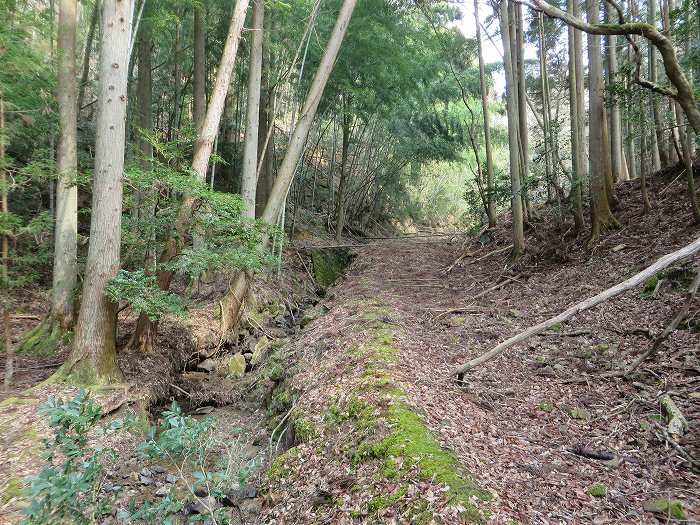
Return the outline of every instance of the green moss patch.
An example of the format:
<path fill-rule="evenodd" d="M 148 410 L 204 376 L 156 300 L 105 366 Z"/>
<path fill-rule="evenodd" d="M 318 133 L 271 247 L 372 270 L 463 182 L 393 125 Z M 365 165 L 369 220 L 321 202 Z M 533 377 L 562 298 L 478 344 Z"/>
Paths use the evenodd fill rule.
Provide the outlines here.
<path fill-rule="evenodd" d="M 314 277 L 318 286 L 325 289 L 333 284 L 342 274 L 346 267 L 350 264 L 352 257 L 348 250 L 340 248 L 318 248 L 311 251 Z"/>

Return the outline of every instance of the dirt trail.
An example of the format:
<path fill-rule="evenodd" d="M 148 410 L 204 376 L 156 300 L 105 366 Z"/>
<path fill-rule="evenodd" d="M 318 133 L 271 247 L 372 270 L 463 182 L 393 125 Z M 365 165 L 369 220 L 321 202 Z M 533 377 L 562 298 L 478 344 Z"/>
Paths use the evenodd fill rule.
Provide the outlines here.
<path fill-rule="evenodd" d="M 681 465 L 673 450 L 660 443 L 651 425 L 659 418 L 658 392 L 677 389 L 678 400 L 695 430 L 683 443 L 697 455 L 698 400 L 688 394 L 697 386 L 699 336 L 686 330 L 675 333 L 667 352 L 660 358 L 666 369 L 648 369 L 637 383 L 596 380 L 594 374 L 622 366 L 651 343 L 644 330 L 659 333 L 679 302 L 669 289 L 657 301 L 643 301 L 637 289 L 616 301 L 580 316 L 567 326 L 533 339 L 468 375 L 461 386 L 448 376 L 454 366 L 494 346 L 497 342 L 559 311 L 568 304 L 604 289 L 632 270 L 607 246 L 601 247 L 604 255 L 565 264 L 522 265 L 517 271 L 508 270 L 507 251 L 488 256 L 500 247 L 468 248 L 474 254 L 446 276 L 444 270 L 462 253 L 459 244 L 395 241 L 362 250 L 358 262 L 338 292 L 339 297 L 371 296 L 398 312 L 409 335 L 397 343 L 400 353 L 395 372 L 412 405 L 424 412 L 428 425 L 486 488 L 498 494 L 492 508 L 494 523 L 505 523 L 507 517 L 532 522 L 626 523 L 655 521 L 653 515 L 642 510 L 645 501 L 665 497 L 681 500 L 691 520 L 700 518 L 700 478 Z M 577 446 L 615 453 L 612 463 L 581 458 L 569 451 Z M 607 495 L 595 498 L 588 493 L 594 483 L 605 484 Z M 507 284 L 476 299 L 471 299 L 500 283 Z M 445 311 L 464 306 L 464 312 L 445 315 Z M 640 259 L 652 258 L 654 253 L 637 253 Z"/>

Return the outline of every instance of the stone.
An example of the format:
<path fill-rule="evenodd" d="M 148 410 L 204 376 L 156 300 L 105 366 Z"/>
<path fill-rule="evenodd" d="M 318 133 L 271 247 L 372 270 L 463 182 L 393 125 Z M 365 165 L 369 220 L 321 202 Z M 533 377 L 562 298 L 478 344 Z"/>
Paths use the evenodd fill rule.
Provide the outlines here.
<path fill-rule="evenodd" d="M 166 469 L 160 465 L 155 465 L 151 467 L 151 469 L 152 471 L 157 474 L 162 474 L 166 472 Z"/>
<path fill-rule="evenodd" d="M 170 487 L 166 485 L 162 485 L 164 486 L 159 487 L 154 493 L 155 496 L 160 497 L 164 497 L 168 495 L 170 491 Z"/>
<path fill-rule="evenodd" d="M 240 504 L 240 508 L 241 512 L 248 517 L 250 521 L 256 521 L 251 519 L 252 518 L 258 516 L 262 511 L 262 502 L 260 498 L 250 499 L 244 501 Z"/>
<path fill-rule="evenodd" d="M 166 478 L 166 482 L 172 484 L 177 483 L 177 482 L 179 478 L 176 476 L 171 474 L 167 474 Z"/>
<path fill-rule="evenodd" d="M 261 362 L 266 355 L 267 351 L 270 347 L 271 343 L 267 336 L 263 335 L 256 342 L 251 360 L 251 364 L 255 366 Z"/>
<path fill-rule="evenodd" d="M 227 493 L 228 498 L 233 501 L 236 502 L 248 499 L 256 498 L 257 494 L 257 490 L 255 487 L 248 485 L 244 485 L 242 486 L 234 486 L 231 491 Z"/>
<path fill-rule="evenodd" d="M 329 310 L 328 308 L 322 305 L 317 305 L 317 306 L 307 309 L 304 313 L 300 321 L 299 325 L 302 329 L 318 318 L 326 314 Z"/>
<path fill-rule="evenodd" d="M 153 474 L 151 470 L 145 467 L 140 471 L 140 475 L 146 477 L 151 477 Z"/>
<path fill-rule="evenodd" d="M 216 369 L 216 361 L 210 358 L 206 359 L 197 365 L 198 370 L 203 370 L 210 373 L 211 372 Z"/>
<path fill-rule="evenodd" d="M 253 358 L 253 353 L 248 352 L 243 354 L 247 362 L 251 362 Z"/>
<path fill-rule="evenodd" d="M 141 475 L 139 478 L 141 484 L 145 486 L 153 485 L 154 481 L 152 477 L 146 476 Z"/>
<path fill-rule="evenodd" d="M 229 357 L 224 360 L 224 370 L 227 377 L 237 379 L 244 377 L 246 368 L 246 361 L 244 355 L 239 353 Z"/>

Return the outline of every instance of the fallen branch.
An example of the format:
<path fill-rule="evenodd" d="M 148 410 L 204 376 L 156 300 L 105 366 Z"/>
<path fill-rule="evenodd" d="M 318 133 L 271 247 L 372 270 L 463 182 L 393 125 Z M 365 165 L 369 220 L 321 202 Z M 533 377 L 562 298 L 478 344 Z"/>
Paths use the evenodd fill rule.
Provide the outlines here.
<path fill-rule="evenodd" d="M 624 375 L 628 377 L 633 374 L 646 359 L 656 353 L 661 345 L 679 325 L 682 320 L 686 317 L 693 302 L 700 286 L 700 270 L 698 270 L 694 279 L 688 290 L 688 299 L 685 304 L 672 320 L 662 333 L 655 339 L 651 347 L 642 354 L 625 373 Z"/>
<path fill-rule="evenodd" d="M 700 237 L 695 241 L 676 251 L 662 257 L 653 264 L 630 278 L 602 292 L 595 296 L 575 304 L 560 314 L 531 327 L 501 343 L 488 352 L 456 368 L 451 374 L 461 377 L 466 372 L 496 357 L 510 347 L 546 330 L 551 327 L 567 320 L 579 313 L 593 307 L 635 287 L 680 260 L 692 255 L 700 251 Z"/>

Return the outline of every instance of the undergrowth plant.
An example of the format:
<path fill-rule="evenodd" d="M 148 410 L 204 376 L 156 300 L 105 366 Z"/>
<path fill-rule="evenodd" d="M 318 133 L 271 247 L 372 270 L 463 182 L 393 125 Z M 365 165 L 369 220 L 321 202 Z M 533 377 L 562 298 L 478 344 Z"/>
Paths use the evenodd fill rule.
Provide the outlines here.
<path fill-rule="evenodd" d="M 218 525 L 228 523 L 227 509 L 221 504 L 232 490 L 245 484 L 259 465 L 258 461 L 246 459 L 239 440 L 228 435 L 225 442 L 214 435 L 212 419 L 199 419 L 186 415 L 175 401 L 162 415 L 162 422 L 149 428 L 145 440 L 139 444 L 138 450 L 144 458 L 166 466 L 176 473 L 177 483 L 171 484 L 168 492 L 154 502 L 146 497 L 133 498 L 115 515 L 122 523 L 177 524 L 185 508 L 190 506 L 190 521 L 207 521 Z M 141 428 L 136 421 L 116 419 L 104 428 L 96 427 L 102 416 L 101 408 L 91 400 L 87 390 L 81 390 L 72 400 L 52 398 L 40 408 L 39 414 L 46 415 L 54 437 L 45 439 L 44 465 L 38 475 L 30 478 L 25 493 L 30 502 L 25 511 L 25 525 L 93 524 L 112 514 L 117 504 L 118 493 L 104 489 L 105 460 L 117 465 L 119 458 L 116 450 L 96 446 L 87 436 L 99 437 L 101 432 L 134 431 Z"/>
<path fill-rule="evenodd" d="M 45 464 L 37 476 L 31 478 L 26 494 L 31 501 L 26 510 L 26 523 L 32 525 L 47 525 L 71 523 L 88 525 L 97 522 L 112 511 L 112 500 L 100 491 L 104 478 L 104 469 L 100 459 L 106 455 L 116 461 L 116 453 L 111 449 L 96 447 L 88 443 L 88 434 L 95 426 L 102 416 L 101 408 L 91 400 L 86 390 L 81 390 L 72 400 L 64 401 L 59 398 L 50 398 L 48 402 L 40 407 L 39 413 L 48 417 L 48 423 L 53 432 L 53 438 L 44 440 L 45 452 L 44 456 Z"/>

